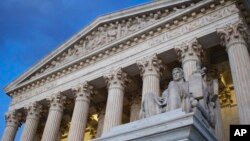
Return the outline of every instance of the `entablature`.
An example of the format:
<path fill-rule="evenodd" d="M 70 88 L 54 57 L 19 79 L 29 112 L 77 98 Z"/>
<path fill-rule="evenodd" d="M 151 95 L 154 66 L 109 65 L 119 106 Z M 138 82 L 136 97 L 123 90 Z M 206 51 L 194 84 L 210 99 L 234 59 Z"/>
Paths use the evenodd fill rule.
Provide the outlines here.
<path fill-rule="evenodd" d="M 238 10 L 235 5 L 230 2 L 221 1 L 215 3 L 211 0 L 205 0 L 193 5 L 188 8 L 171 15 L 168 17 L 132 34 L 103 47 L 98 49 L 87 55 L 71 61 L 40 76 L 39 76 L 33 80 L 29 80 L 23 83 L 16 87 L 12 90 L 8 91 L 11 96 L 17 97 L 22 94 L 27 93 L 33 89 L 38 89 L 42 86 L 48 83 L 52 83 L 57 79 L 70 73 L 74 72 L 90 65 L 99 61 L 105 60 L 105 58 L 109 57 L 122 51 L 128 49 L 133 46 L 143 44 L 146 40 L 150 47 L 153 47 L 168 41 L 168 40 L 173 39 L 186 33 L 201 27 L 205 25 L 216 21 L 224 18 L 238 12 Z M 204 16 L 208 14 L 210 16 Z"/>

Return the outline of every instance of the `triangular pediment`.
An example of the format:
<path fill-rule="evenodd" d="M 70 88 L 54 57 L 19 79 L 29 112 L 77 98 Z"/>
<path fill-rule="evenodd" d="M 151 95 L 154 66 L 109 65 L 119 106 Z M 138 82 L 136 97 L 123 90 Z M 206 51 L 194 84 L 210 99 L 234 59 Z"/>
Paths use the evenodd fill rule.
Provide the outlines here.
<path fill-rule="evenodd" d="M 73 64 L 70 62 L 79 61 L 86 56 L 87 57 L 92 53 L 102 49 L 102 48 L 112 44 L 112 43 L 120 41 L 128 36 L 146 28 L 157 23 L 186 9 L 191 6 L 192 6 L 192 2 L 196 2 L 199 0 L 161 0 L 163 1 L 158 1 L 123 10 L 99 17 L 90 24 L 84 28 L 79 32 L 40 61 L 29 69 L 15 80 L 8 85 L 4 90 L 8 93 L 18 88 L 32 83 L 38 80 L 42 80 L 42 78 L 56 72 L 58 76 L 58 70 L 62 70 L 66 66 Z M 52 78 L 45 78 L 48 79 L 54 79 L 52 75 Z"/>

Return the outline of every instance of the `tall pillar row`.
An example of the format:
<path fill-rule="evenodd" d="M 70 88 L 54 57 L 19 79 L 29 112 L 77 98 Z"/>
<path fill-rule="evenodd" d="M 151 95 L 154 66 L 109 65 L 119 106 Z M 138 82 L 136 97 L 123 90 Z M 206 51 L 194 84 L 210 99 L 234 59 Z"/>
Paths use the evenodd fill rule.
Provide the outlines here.
<path fill-rule="evenodd" d="M 106 80 L 108 89 L 108 96 L 107 103 L 104 120 L 103 131 L 103 135 L 108 132 L 109 132 L 111 128 L 121 124 L 122 122 L 123 103 L 124 94 L 124 90 L 127 83 L 129 82 L 127 74 L 125 72 L 124 73 L 120 67 L 119 69 L 115 70 L 114 70 L 110 73 L 106 75 L 104 75 L 104 79 Z"/>
<path fill-rule="evenodd" d="M 64 96 L 59 92 L 48 99 L 50 103 L 50 107 L 48 116 L 44 130 L 42 137 L 42 141 L 54 141 L 58 138 L 60 127 L 61 122 L 63 114 L 64 107 L 66 102 L 66 96 Z"/>
<path fill-rule="evenodd" d="M 250 93 L 249 95 L 250 89 L 250 59 L 247 47 L 246 39 L 250 36 L 247 34 L 247 30 L 246 27 L 241 21 L 238 21 L 238 22 L 227 26 L 224 28 L 216 30 L 221 40 L 221 44 L 226 47 L 226 50 L 228 54 L 231 71 L 234 86 L 236 95 L 237 103 L 239 111 L 240 123 L 243 124 L 250 124 Z"/>
<path fill-rule="evenodd" d="M 16 111 L 10 111 L 6 113 L 5 116 L 6 122 L 6 126 L 3 134 L 2 139 L 1 141 L 14 141 L 18 127 L 19 127 L 21 118 L 22 115 Z"/>
<path fill-rule="evenodd" d="M 144 58 L 144 59 L 137 61 L 137 65 L 140 71 L 143 81 L 142 94 L 141 107 L 140 114 L 140 118 L 146 118 L 160 113 L 159 104 L 158 106 L 154 99 L 155 98 L 160 96 L 160 77 L 161 73 L 164 68 L 162 64 L 162 60 L 159 59 L 155 53 L 154 55 L 147 57 Z"/>
<path fill-rule="evenodd" d="M 94 87 L 87 82 L 86 82 L 74 89 L 75 95 L 76 96 L 75 105 L 71 122 L 71 125 L 69 131 L 68 140 L 71 141 L 81 141 L 84 139 L 84 135 L 87 122 L 88 114 L 89 112 L 90 98 L 93 94 L 94 93 L 93 89 Z"/>
<path fill-rule="evenodd" d="M 25 127 L 24 127 L 20 141 L 34 141 L 35 139 L 36 133 L 38 126 L 41 115 L 42 109 L 42 105 L 41 105 L 37 102 L 33 102 L 35 103 L 31 103 L 26 109 L 27 113 L 27 115 L 25 123 Z"/>

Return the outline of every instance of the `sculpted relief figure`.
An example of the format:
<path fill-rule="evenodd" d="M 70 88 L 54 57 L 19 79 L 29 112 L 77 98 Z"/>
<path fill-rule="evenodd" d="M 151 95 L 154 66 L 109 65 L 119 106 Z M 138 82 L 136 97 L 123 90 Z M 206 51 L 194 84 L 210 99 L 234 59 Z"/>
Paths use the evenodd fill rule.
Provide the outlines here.
<path fill-rule="evenodd" d="M 162 105 L 166 105 L 166 111 L 168 111 L 180 108 L 187 112 L 190 112 L 191 108 L 190 101 L 190 96 L 188 90 L 188 84 L 184 79 L 184 73 L 182 69 L 180 68 L 174 68 L 172 72 L 173 81 L 170 82 L 168 86 L 168 89 L 163 92 Z M 165 111 L 164 109 L 163 111 Z"/>

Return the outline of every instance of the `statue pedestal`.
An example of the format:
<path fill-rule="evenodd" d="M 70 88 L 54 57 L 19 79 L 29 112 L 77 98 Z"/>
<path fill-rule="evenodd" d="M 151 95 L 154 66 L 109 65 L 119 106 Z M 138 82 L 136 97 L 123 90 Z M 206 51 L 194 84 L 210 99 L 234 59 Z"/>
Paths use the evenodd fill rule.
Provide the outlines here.
<path fill-rule="evenodd" d="M 110 132 L 104 134 L 99 138 L 91 140 L 94 141 L 126 141 L 130 140 L 143 141 L 175 141 L 179 140 L 184 141 L 217 141 L 212 130 L 202 115 L 198 110 L 194 113 L 185 113 L 180 109 L 175 110 L 160 114 L 147 118 L 139 120 L 126 124 L 115 127 L 110 130 Z"/>

